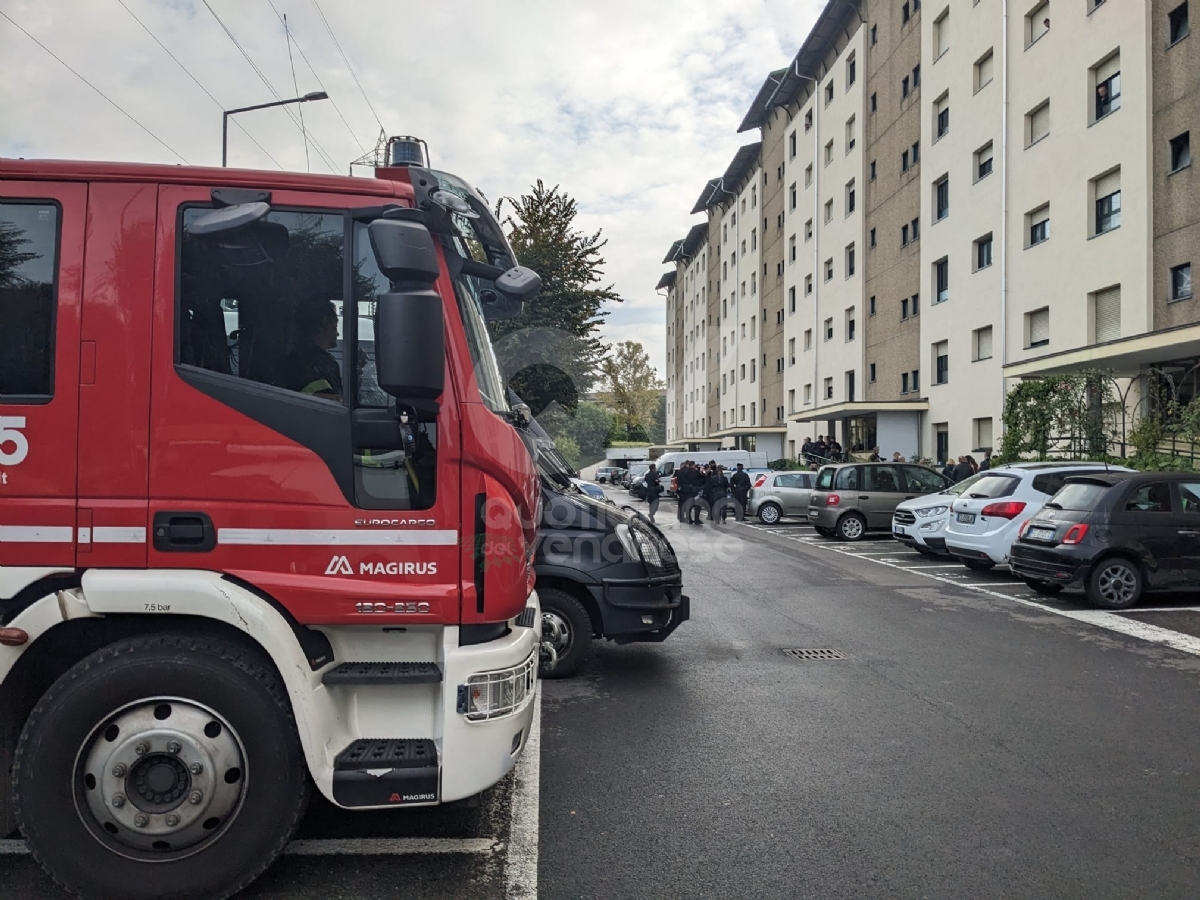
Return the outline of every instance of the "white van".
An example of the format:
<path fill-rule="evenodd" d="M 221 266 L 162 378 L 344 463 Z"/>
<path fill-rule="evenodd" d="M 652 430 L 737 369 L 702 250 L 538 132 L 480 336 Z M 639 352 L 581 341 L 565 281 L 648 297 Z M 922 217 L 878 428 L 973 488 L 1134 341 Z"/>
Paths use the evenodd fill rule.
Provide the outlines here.
<path fill-rule="evenodd" d="M 726 475 L 740 463 L 747 469 L 759 468 L 763 469 L 767 468 L 768 462 L 767 453 L 763 451 L 729 450 L 703 450 L 664 453 L 656 462 L 660 476 L 666 479 L 670 478 L 681 463 L 689 459 L 703 466 L 712 461 L 726 468 Z"/>

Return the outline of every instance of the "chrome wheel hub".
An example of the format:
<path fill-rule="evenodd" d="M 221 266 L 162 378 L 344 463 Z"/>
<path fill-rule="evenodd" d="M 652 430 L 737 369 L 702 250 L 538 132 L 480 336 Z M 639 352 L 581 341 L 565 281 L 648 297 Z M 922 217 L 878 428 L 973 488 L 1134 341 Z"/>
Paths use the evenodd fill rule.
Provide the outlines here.
<path fill-rule="evenodd" d="M 244 798 L 247 774 L 245 753 L 238 735 L 220 715 L 200 704 L 176 698 L 161 697 L 140 701 L 115 712 L 98 725 L 81 750 L 76 763 L 77 809 L 85 824 L 100 841 L 114 851 L 130 857 L 165 859 L 189 855 L 224 831 L 236 815 Z"/>
<path fill-rule="evenodd" d="M 856 518 L 850 517 L 843 521 L 841 528 L 842 534 L 849 539 L 856 539 L 862 535 L 862 523 Z"/>

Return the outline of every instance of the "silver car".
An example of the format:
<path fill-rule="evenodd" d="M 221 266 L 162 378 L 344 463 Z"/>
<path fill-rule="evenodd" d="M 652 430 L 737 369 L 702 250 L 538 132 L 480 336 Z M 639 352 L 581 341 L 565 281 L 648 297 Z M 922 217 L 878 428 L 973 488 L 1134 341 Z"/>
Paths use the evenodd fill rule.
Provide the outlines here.
<path fill-rule="evenodd" d="M 757 477 L 749 493 L 746 514 L 756 516 L 765 524 L 775 524 L 784 516 L 807 518 L 810 492 L 813 485 L 814 472 L 770 472 Z"/>

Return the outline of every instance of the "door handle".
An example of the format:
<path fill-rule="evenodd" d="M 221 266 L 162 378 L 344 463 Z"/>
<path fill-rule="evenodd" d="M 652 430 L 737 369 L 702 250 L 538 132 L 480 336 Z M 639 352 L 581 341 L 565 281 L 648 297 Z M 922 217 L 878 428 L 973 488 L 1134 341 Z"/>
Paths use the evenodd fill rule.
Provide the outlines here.
<path fill-rule="evenodd" d="M 209 552 L 216 546 L 216 531 L 209 516 L 205 513 L 188 511 L 184 512 L 165 511 L 155 513 L 153 521 L 153 547 L 160 552 Z"/>
<path fill-rule="evenodd" d="M 859 500 L 868 500 L 870 499 L 870 495 L 859 495 Z"/>

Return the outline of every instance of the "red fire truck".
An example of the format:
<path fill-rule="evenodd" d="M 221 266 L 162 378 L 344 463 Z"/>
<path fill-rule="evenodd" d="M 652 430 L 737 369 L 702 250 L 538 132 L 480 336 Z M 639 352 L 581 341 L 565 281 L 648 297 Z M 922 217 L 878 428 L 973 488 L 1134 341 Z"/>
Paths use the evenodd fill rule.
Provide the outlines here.
<path fill-rule="evenodd" d="M 363 809 L 436 804 L 474 796 L 503 778 L 520 754 L 531 722 L 541 623 L 531 563 L 540 498 L 535 468 L 506 399 L 484 322 L 513 312 L 540 287 L 537 276 L 521 267 L 484 199 L 460 178 L 419 166 L 384 166 L 374 179 L 163 166 L 0 159 L 0 836 L 18 826 L 34 855 L 59 884 L 85 898 L 224 898 L 245 887 L 281 853 L 303 814 L 311 785 L 340 807 Z"/>

